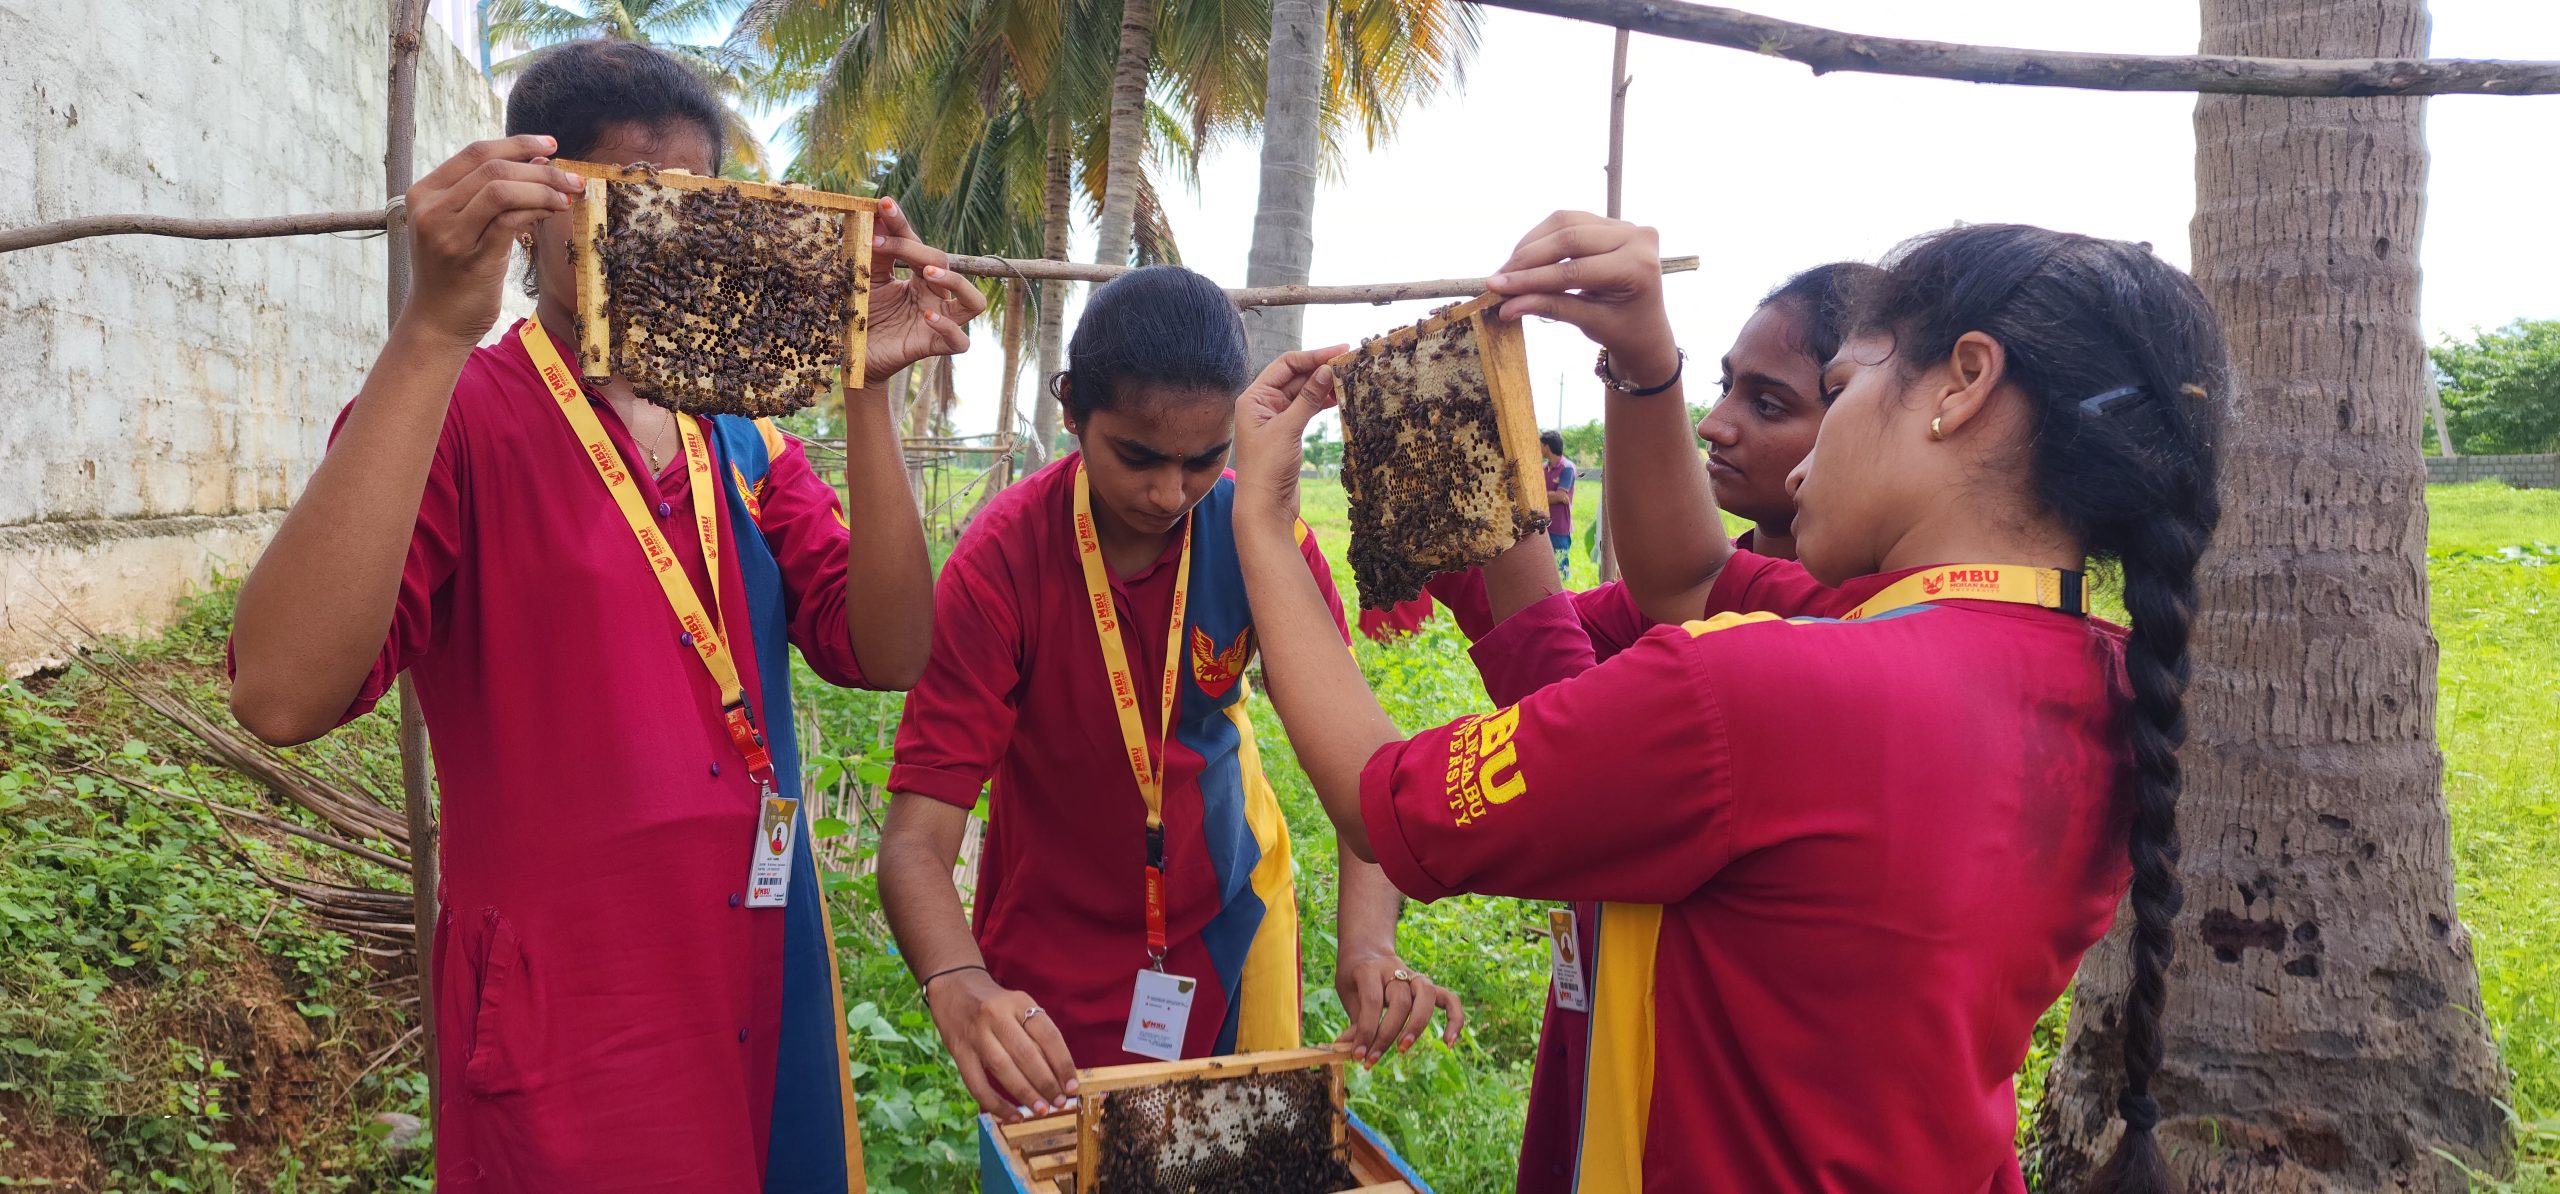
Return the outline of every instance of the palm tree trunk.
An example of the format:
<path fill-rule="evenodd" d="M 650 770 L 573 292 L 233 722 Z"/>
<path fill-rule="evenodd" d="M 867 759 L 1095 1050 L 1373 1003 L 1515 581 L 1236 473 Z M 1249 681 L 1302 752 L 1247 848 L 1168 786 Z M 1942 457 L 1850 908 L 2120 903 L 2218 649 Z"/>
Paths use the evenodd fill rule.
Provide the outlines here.
<path fill-rule="evenodd" d="M 1264 113 L 1260 189 L 1246 283 L 1250 288 L 1308 282 L 1314 244 L 1312 228 L 1320 137 L 1320 95 L 1325 73 L 1324 0 L 1272 0 L 1266 104 Z M 1253 307 L 1244 314 L 1249 356 L 1256 372 L 1279 355 L 1301 347 L 1304 308 L 1292 305 Z"/>
<path fill-rule="evenodd" d="M 1040 282 L 1033 430 L 1028 460 L 1035 465 L 1047 462 L 1060 429 L 1060 409 L 1052 383 L 1062 367 L 1067 283 L 1063 281 Z M 1045 207 L 1042 227 L 1044 260 L 1067 261 L 1072 203 L 1068 120 L 1061 111 L 1050 116 L 1047 140 L 1047 171 L 1044 187 Z"/>
<path fill-rule="evenodd" d="M 1102 264 L 1122 265 L 1130 263 L 1140 174 L 1146 139 L 1144 119 L 1158 0 L 1124 0 L 1120 44 L 1112 91 L 1107 166 L 1095 261 Z"/>
<path fill-rule="evenodd" d="M 2469 1183 L 2437 1150 L 2494 1174 L 2509 1165 L 2504 1077 L 2485 1025 L 2470 940 L 2456 916 L 2435 722 L 2436 649 L 2428 627 L 2423 466 L 2417 446 L 2427 360 L 2418 319 L 2418 241 L 2426 166 L 2420 99 L 2281 99 L 2213 95 L 2196 107 L 2197 211 L 2191 230 L 2196 276 L 2229 332 L 2235 365 L 2221 479 L 2224 520 L 2200 574 L 2183 807 L 2187 904 L 2169 984 L 2166 1066 L 2152 1086 L 2167 1110 L 2162 1147 L 2188 1190 L 2457 1192 Z M 2112 1143 L 2127 959 L 2114 937 L 2083 963 L 2065 1043 L 2038 1120 L 2042 1188 L 2072 1190 Z M 2204 52 L 2325 58 L 2421 56 L 2428 36 L 2424 0 L 2203 0 Z"/>
<path fill-rule="evenodd" d="M 1010 485 L 1013 475 L 1013 463 L 1019 444 L 1016 429 L 1020 367 L 1025 338 L 1024 320 L 1027 305 L 1024 282 L 1012 281 L 1005 284 L 1005 302 L 1001 332 L 1004 369 L 994 441 L 998 454 L 985 490 L 989 495 Z"/>

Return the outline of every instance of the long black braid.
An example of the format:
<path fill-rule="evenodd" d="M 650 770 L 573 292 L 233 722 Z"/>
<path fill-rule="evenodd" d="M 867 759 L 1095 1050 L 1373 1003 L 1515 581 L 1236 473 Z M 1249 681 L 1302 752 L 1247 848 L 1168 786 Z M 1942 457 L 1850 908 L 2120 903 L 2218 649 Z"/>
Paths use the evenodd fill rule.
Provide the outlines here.
<path fill-rule="evenodd" d="M 2097 559 L 2119 562 L 2131 625 L 2123 658 L 2133 699 L 2129 715 L 2133 805 L 2129 831 L 2132 978 L 2124 1007 L 2124 1085 L 2116 1104 L 2125 1126 L 2115 1152 L 2090 1182 L 2091 1194 L 2164 1194 L 2174 1188 L 2153 1132 L 2163 1113 L 2149 1087 L 2163 1059 L 2162 1019 L 2182 900 L 2176 808 L 2183 780 L 2178 754 L 2186 733 L 2183 695 L 2191 674 L 2186 650 L 2197 604 L 2195 570 L 2218 520 L 2218 430 L 2228 364 L 2218 320 L 2191 279 L 2138 245 L 2015 225 L 1979 225 L 1931 234 L 1901 247 L 1860 303 L 1858 328 L 1892 334 L 1901 361 L 1942 360 L 1962 334 L 1979 330 L 2002 344 L 2009 376 L 2035 401 L 2036 417 L 2028 452 L 2035 493 Z"/>

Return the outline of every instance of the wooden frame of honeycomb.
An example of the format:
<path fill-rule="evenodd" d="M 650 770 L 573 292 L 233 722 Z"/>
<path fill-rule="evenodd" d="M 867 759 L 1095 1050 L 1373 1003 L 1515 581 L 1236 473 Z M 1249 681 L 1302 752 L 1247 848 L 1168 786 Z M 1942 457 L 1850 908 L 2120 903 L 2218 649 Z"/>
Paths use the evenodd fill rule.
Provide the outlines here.
<path fill-rule="evenodd" d="M 690 413 L 772 416 L 810 406 L 840 378 L 861 379 L 865 367 L 873 226 L 879 200 L 804 188 L 695 175 L 684 171 L 557 160 L 552 163 L 591 182 L 572 205 L 572 258 L 577 277 L 580 374 L 593 379 L 622 374 L 645 399 Z M 616 271 L 614 259 L 634 260 L 643 241 L 660 245 L 653 268 Z M 649 229 L 617 227 L 645 209 L 653 212 Z M 698 216 L 707 209 L 719 213 L 708 227 Z M 649 320 L 675 320 L 675 327 L 648 327 Z M 788 241 L 799 251 L 775 251 Z"/>
<path fill-rule="evenodd" d="M 1342 473 L 1352 524 L 1350 556 L 1363 608 L 1384 609 L 1417 596 L 1430 575 L 1479 566 L 1548 523 L 1533 395 L 1528 380 L 1524 334 L 1517 322 L 1496 317 L 1501 297 L 1489 293 L 1433 313 L 1420 322 L 1364 342 L 1331 362 L 1339 389 L 1345 449 Z"/>
<path fill-rule="evenodd" d="M 1251 1082 L 1273 1076 L 1292 1076 L 1322 1067 L 1327 1137 L 1350 1173 L 1349 1194 L 1412 1194 L 1426 1187 L 1387 1143 L 1347 1108 L 1342 1082 L 1349 1054 L 1332 1047 L 1311 1047 L 1165 1062 L 1142 1063 L 1080 1070 L 1076 1107 L 1047 1117 L 999 1124 L 991 1116 L 980 1115 L 981 1188 L 989 1194 L 1109 1194 L 1105 1172 L 1113 1144 L 1109 1123 L 1117 1095 L 1138 1095 L 1144 1107 L 1150 1094 L 1170 1086 L 1197 1094 L 1203 1084 Z M 1289 1185 L 1284 1181 L 1261 1181 L 1256 1187 L 1277 1194 Z M 1166 1101 L 1156 1110 L 1170 1114 L 1175 1104 Z"/>

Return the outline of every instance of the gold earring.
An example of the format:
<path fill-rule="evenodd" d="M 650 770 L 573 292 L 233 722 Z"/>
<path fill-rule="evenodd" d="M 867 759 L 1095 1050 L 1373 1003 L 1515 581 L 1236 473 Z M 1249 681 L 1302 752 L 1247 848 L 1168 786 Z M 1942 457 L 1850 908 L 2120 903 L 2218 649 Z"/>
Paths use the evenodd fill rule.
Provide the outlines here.
<path fill-rule="evenodd" d="M 1930 427 L 1930 440 L 1935 441 L 1942 441 L 1944 436 L 1940 417 L 1933 417 Z"/>

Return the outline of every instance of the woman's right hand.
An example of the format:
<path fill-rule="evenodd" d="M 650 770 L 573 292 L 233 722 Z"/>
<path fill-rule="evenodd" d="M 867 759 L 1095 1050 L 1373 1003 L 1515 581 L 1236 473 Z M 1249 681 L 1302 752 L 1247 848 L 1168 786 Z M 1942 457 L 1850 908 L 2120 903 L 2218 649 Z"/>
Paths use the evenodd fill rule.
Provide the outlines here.
<path fill-rule="evenodd" d="M 569 210 L 573 197 L 583 193 L 586 179 L 548 164 L 557 143 L 549 136 L 526 134 L 472 143 L 423 177 L 405 193 L 412 241 L 412 294 L 403 311 L 403 321 L 466 346 L 476 344 L 498 318 L 511 245 L 549 216 Z"/>
<path fill-rule="evenodd" d="M 1539 314 L 1577 326 L 1609 353 L 1615 375 L 1648 386 L 1672 375 L 1678 364 L 1675 339 L 1664 305 L 1657 233 L 1651 228 L 1582 212 L 1564 211 L 1551 215 L 1525 236 L 1499 271 L 1488 279 L 1488 288 L 1507 297 L 1500 311 L 1508 318 Z"/>
<path fill-rule="evenodd" d="M 1004 988 L 981 968 L 942 975 L 925 994 L 940 1036 L 955 1059 L 965 1085 L 985 1112 L 1007 1121 L 1051 1114 L 1067 1109 L 1077 1086 L 1075 1064 L 1056 1026 L 1026 993 Z"/>

